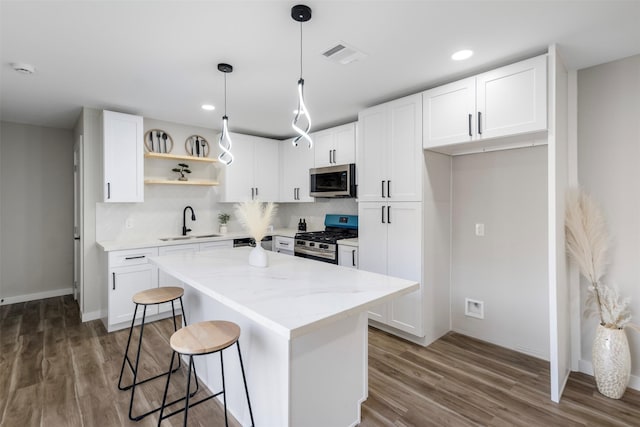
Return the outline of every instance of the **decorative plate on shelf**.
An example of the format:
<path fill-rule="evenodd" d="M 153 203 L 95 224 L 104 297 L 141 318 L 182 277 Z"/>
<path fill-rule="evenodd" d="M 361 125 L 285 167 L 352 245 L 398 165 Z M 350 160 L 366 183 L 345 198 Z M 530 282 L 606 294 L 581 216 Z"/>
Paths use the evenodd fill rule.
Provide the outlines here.
<path fill-rule="evenodd" d="M 145 133 L 144 138 L 144 143 L 146 148 L 148 152 L 157 153 L 170 153 L 173 148 L 173 141 L 171 137 L 168 133 L 163 130 L 159 129 L 150 129 Z"/>
<path fill-rule="evenodd" d="M 210 151 L 210 147 L 208 143 L 205 138 L 199 135 L 192 135 L 187 138 L 185 142 L 185 151 L 190 155 L 196 157 L 208 157 Z"/>

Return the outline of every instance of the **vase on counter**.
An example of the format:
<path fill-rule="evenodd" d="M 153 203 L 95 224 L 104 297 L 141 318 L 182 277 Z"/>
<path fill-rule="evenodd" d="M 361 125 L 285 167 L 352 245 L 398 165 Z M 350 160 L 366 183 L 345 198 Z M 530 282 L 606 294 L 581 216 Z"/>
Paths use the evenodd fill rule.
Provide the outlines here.
<path fill-rule="evenodd" d="M 228 228 L 226 224 L 221 224 L 219 228 L 219 232 L 222 234 L 226 234 L 228 232 Z"/>
<path fill-rule="evenodd" d="M 605 396 L 614 399 L 620 399 L 623 395 L 629 383 L 631 366 L 630 350 L 626 334 L 624 329 L 610 328 L 600 325 L 598 325 L 592 349 L 592 359 L 594 374 L 598 391 Z"/>
<path fill-rule="evenodd" d="M 268 263 L 268 259 L 267 254 L 264 248 L 259 244 L 250 251 L 249 258 L 249 265 L 257 267 L 267 267 Z"/>

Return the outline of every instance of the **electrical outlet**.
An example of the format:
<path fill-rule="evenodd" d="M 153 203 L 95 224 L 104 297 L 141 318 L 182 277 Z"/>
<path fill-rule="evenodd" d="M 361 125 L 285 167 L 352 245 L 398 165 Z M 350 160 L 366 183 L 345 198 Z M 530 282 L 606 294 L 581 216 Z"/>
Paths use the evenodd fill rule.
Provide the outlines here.
<path fill-rule="evenodd" d="M 475 226 L 475 235 L 480 237 L 484 236 L 485 232 L 485 225 L 482 223 L 476 223 Z"/>
<path fill-rule="evenodd" d="M 125 225 L 126 229 L 132 229 L 134 226 L 133 220 L 131 218 L 127 218 L 125 222 Z"/>
<path fill-rule="evenodd" d="M 484 319 L 484 305 L 483 301 L 474 300 L 469 298 L 465 298 L 465 316 L 472 317 L 480 319 Z"/>

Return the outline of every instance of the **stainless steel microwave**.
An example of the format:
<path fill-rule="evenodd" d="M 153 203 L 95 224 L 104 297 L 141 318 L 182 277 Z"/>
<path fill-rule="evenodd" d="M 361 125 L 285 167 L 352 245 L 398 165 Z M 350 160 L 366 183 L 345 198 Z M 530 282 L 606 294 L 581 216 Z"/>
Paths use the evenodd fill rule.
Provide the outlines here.
<path fill-rule="evenodd" d="M 328 198 L 343 197 L 356 197 L 356 187 L 355 164 L 343 164 L 334 166 L 310 169 L 310 196 L 315 197 L 324 197 Z"/>

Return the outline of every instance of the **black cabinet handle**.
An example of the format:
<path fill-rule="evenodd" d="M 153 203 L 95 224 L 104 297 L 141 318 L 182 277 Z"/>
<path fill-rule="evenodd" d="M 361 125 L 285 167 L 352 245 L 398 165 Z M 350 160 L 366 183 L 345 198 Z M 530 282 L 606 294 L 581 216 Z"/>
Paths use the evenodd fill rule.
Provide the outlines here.
<path fill-rule="evenodd" d="M 332 152 L 333 151 L 329 150 L 329 162 L 331 165 L 332 161 Z"/>
<path fill-rule="evenodd" d="M 258 187 L 256 187 L 255 190 L 255 195 L 257 199 L 258 196 Z"/>
<path fill-rule="evenodd" d="M 251 199 L 253 200 L 255 196 L 255 194 L 254 196 L 255 190 L 252 186 L 251 191 Z"/>
<path fill-rule="evenodd" d="M 385 180 L 381 181 L 381 197 L 384 198 L 385 198 L 385 190 L 384 185 L 385 181 L 383 181 Z"/>
<path fill-rule="evenodd" d="M 144 255 L 140 255 L 142 256 L 135 256 L 129 257 L 125 257 L 125 261 L 126 260 L 141 259 L 147 257 Z"/>
<path fill-rule="evenodd" d="M 390 182 L 392 181 L 388 180 L 387 183 L 387 197 L 389 198 L 391 197 L 390 188 Z"/>
<path fill-rule="evenodd" d="M 482 113 L 480 112 L 478 112 L 478 134 L 482 135 L 482 127 L 481 123 L 482 121 L 481 117 Z"/>
<path fill-rule="evenodd" d="M 469 114 L 468 117 L 468 133 L 471 138 L 472 135 L 472 114 Z"/>
<path fill-rule="evenodd" d="M 355 252 L 356 252 L 354 248 L 352 251 L 352 266 L 356 267 L 355 258 Z"/>
<path fill-rule="evenodd" d="M 115 272 L 113 272 L 112 275 L 112 290 L 115 290 L 116 288 L 116 279 Z"/>
<path fill-rule="evenodd" d="M 107 199 L 110 199 L 110 183 L 107 183 Z"/>
<path fill-rule="evenodd" d="M 382 206 L 381 209 L 381 221 L 384 225 L 385 221 L 385 206 Z"/>
<path fill-rule="evenodd" d="M 333 160 L 334 164 L 337 163 L 336 158 L 336 151 L 335 149 L 331 151 L 333 151 Z"/>
<path fill-rule="evenodd" d="M 390 206 L 387 206 L 387 223 L 391 224 L 390 211 Z"/>

